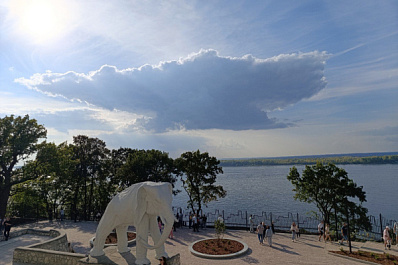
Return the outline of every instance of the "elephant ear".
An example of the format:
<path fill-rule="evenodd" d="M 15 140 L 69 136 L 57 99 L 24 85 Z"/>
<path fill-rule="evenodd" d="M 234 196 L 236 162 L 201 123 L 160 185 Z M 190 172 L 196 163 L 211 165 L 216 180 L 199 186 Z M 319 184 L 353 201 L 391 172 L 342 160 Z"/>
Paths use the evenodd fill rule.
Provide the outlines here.
<path fill-rule="evenodd" d="M 147 192 L 145 188 L 145 186 L 141 186 L 138 190 L 136 200 L 136 204 L 135 215 L 136 213 L 135 221 L 135 225 L 139 224 L 141 221 L 147 209 L 147 202 L 146 200 L 147 196 Z"/>

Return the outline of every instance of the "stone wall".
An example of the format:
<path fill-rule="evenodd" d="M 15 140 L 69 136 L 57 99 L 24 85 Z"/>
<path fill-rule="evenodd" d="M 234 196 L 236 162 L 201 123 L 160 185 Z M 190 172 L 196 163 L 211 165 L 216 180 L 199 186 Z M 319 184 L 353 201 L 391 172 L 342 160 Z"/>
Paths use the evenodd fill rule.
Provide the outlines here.
<path fill-rule="evenodd" d="M 86 255 L 67 252 L 55 251 L 51 250 L 34 248 L 26 247 L 19 247 L 14 250 L 13 261 L 13 265 L 31 264 L 31 265 L 35 264 L 46 265 L 44 264 L 55 265 L 53 264 L 62 265 L 79 265 L 80 260 Z"/>
<path fill-rule="evenodd" d="M 12 234 L 12 236 L 10 232 L 10 236 L 14 237 L 26 234 L 31 234 L 43 236 L 49 236 L 54 238 L 47 241 L 31 245 L 27 247 L 19 247 L 14 250 L 13 259 L 13 264 L 55 264 L 64 265 L 68 264 L 72 265 L 79 264 L 79 260 L 86 256 L 82 254 L 77 254 L 69 252 L 69 248 L 66 233 L 60 233 L 59 231 L 53 230 L 48 231 L 32 229 L 25 229 L 23 230 L 17 231 Z"/>

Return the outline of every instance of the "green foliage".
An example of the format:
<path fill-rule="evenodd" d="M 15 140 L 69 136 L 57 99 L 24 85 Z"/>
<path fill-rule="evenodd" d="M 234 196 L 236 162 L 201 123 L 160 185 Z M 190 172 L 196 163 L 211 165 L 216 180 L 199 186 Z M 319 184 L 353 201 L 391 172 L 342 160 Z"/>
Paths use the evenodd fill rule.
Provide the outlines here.
<path fill-rule="evenodd" d="M 342 156 L 326 157 L 318 158 L 320 157 L 298 158 L 282 158 L 268 159 L 264 158 L 254 159 L 245 159 L 223 160 L 221 161 L 221 165 L 225 167 L 242 166 L 259 166 L 282 165 L 313 165 L 319 162 L 326 164 L 328 163 L 344 165 L 345 164 L 398 164 L 398 155 L 371 156 L 367 157 L 360 157 L 352 155 L 353 156 Z"/>
<path fill-rule="evenodd" d="M 210 202 L 226 196 L 226 191 L 220 186 L 215 185 L 217 174 L 223 173 L 222 169 L 219 165 L 220 161 L 214 157 L 210 157 L 208 152 L 202 153 L 198 150 L 195 152 L 187 152 L 182 154 L 181 157 L 176 159 L 175 163 L 178 174 L 180 175 L 183 186 L 189 197 L 188 206 L 193 210 L 195 210 L 196 206 L 199 212 L 202 208 L 202 204 L 205 205 Z"/>
<path fill-rule="evenodd" d="M 346 252 L 345 251 L 343 247 L 340 247 L 340 251 L 342 252 Z"/>
<path fill-rule="evenodd" d="M 199 207 L 226 194 L 222 187 L 214 185 L 217 174 L 222 173 L 222 168 L 218 166 L 220 162 L 214 157 L 210 157 L 208 153 L 190 152 L 184 154 L 176 161 L 170 158 L 167 153 L 156 150 L 138 150 L 127 148 L 112 150 L 107 149 L 104 141 L 83 135 L 73 136 L 73 144 L 65 143 L 57 144 L 44 142 L 37 144 L 38 139 L 46 137 L 46 130 L 34 120 L 30 120 L 28 116 L 15 118 L 11 116 L 0 120 L 0 217 L 5 216 L 6 208 L 9 202 L 9 214 L 21 217 L 47 217 L 51 219 L 58 216 L 59 210 L 63 207 L 67 216 L 89 220 L 99 212 L 103 212 L 111 198 L 114 194 L 135 183 L 145 181 L 159 181 L 175 183 L 177 176 L 182 178 L 185 188 L 189 193 L 192 203 Z M 23 160 L 25 164 L 22 168 L 13 169 L 16 163 Z M 36 155 L 33 160 L 25 160 L 32 155 Z M 174 193 L 180 192 L 176 189 Z"/>
<path fill-rule="evenodd" d="M 169 158 L 168 153 L 153 149 L 151 150 L 130 150 L 125 160 L 116 171 L 116 180 L 121 189 L 123 189 L 135 183 L 146 181 L 163 182 L 169 182 L 173 184 L 175 183 L 176 179 L 173 174 L 175 171 L 173 159 Z"/>
<path fill-rule="evenodd" d="M 315 204 L 319 211 L 322 215 L 324 219 L 328 224 L 333 216 L 331 212 L 335 210 L 340 215 L 346 215 L 347 209 L 350 214 L 350 218 L 356 215 L 357 227 L 369 229 L 370 225 L 368 218 L 366 217 L 367 209 L 356 203 L 349 201 L 349 198 L 356 199 L 361 203 L 366 201 L 366 197 L 362 186 L 358 187 L 348 176 L 346 171 L 332 164 L 325 165 L 319 162 L 315 165 L 311 166 L 306 166 L 301 177 L 296 167 L 292 167 L 287 178 L 293 184 L 295 193 L 294 198 L 301 201 Z"/>
<path fill-rule="evenodd" d="M 216 233 L 217 239 L 220 240 L 223 238 L 226 228 L 226 227 L 224 222 L 220 220 L 216 220 L 214 223 L 214 225 Z"/>
<path fill-rule="evenodd" d="M 27 175 L 17 168 L 15 171 L 14 166 L 20 161 L 26 159 L 35 153 L 38 147 L 38 140 L 46 137 L 47 132 L 43 126 L 38 124 L 35 119 L 30 119 L 28 115 L 23 117 L 11 115 L 11 116 L 0 119 L 0 218 L 5 216 L 7 204 L 11 189 L 13 186 L 31 179 L 37 178 L 38 174 Z"/>

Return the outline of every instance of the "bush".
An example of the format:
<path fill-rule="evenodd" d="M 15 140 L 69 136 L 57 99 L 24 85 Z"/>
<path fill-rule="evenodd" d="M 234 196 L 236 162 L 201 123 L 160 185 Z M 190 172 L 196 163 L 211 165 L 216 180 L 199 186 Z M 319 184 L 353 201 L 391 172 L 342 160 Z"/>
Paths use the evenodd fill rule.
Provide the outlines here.
<path fill-rule="evenodd" d="M 220 240 L 223 238 L 224 233 L 226 229 L 224 222 L 220 221 L 221 220 L 216 220 L 214 224 L 215 229 L 216 231 L 216 235 L 219 241 Z"/>

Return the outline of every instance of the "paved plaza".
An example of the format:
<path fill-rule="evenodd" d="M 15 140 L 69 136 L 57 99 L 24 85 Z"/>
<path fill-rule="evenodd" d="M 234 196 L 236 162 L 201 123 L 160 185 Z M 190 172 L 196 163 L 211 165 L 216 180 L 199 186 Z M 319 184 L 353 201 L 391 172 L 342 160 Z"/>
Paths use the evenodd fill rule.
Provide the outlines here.
<path fill-rule="evenodd" d="M 204 259 L 192 255 L 189 250 L 189 245 L 194 241 L 211 237 L 214 237 L 214 229 L 209 228 L 200 230 L 200 232 L 195 232 L 185 227 L 174 232 L 174 239 L 169 239 L 166 243 L 166 250 L 171 257 L 179 252 L 181 259 L 181 264 L 186 265 L 214 264 L 218 265 L 245 264 L 303 264 L 307 265 L 316 264 L 364 264 L 359 261 L 349 260 L 344 258 L 329 254 L 328 250 L 339 250 L 341 246 L 336 243 L 329 243 L 319 242 L 317 236 L 311 235 L 302 235 L 297 242 L 292 242 L 290 234 L 284 233 L 276 233 L 273 237 L 273 246 L 260 245 L 256 235 L 243 230 L 227 230 L 225 237 L 240 240 L 248 244 L 250 250 L 245 254 L 235 259 L 217 260 Z M 97 226 L 97 222 L 79 222 L 66 221 L 62 222 L 40 222 L 13 228 L 13 231 L 28 228 L 47 230 L 54 229 L 66 232 L 68 239 L 76 253 L 88 254 L 90 249 L 89 240 L 95 235 L 95 231 Z M 12 264 L 12 254 L 14 249 L 19 246 L 25 246 L 47 240 L 49 238 L 28 234 L 16 238 L 12 238 L 8 241 L 4 241 L 0 242 L 0 265 L 5 265 Z M 353 242 L 353 250 L 358 250 L 369 251 L 377 253 L 385 252 L 383 243 L 367 241 L 369 242 Z M 148 257 L 154 265 L 159 263 L 154 259 L 155 251 L 148 251 Z M 391 250 L 386 251 L 393 255 L 398 255 L 398 247 L 394 245 Z M 135 254 L 135 247 L 132 247 L 132 253 Z M 347 244 L 342 247 L 348 250 Z"/>

